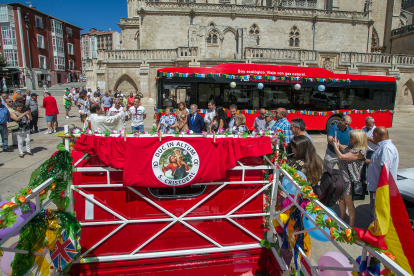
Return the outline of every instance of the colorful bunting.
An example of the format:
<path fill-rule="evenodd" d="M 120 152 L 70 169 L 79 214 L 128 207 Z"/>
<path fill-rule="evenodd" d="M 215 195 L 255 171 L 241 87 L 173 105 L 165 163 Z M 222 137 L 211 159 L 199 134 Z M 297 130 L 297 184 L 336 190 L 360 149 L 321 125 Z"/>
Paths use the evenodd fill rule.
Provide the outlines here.
<path fill-rule="evenodd" d="M 317 111 L 295 110 L 287 110 L 288 115 L 289 114 L 296 114 L 314 116 L 327 116 L 330 114 L 341 114 L 345 115 L 356 114 L 372 114 L 380 112 L 393 114 L 396 112 L 393 110 L 388 110 L 384 109 L 384 110 L 380 109 L 382 110 L 357 110 L 343 111 L 337 110 L 321 112 L 322 111 Z M 249 110 L 245 109 L 247 110 L 238 110 L 237 113 L 240 114 L 257 114 L 255 113 L 259 110 Z M 155 113 L 164 113 L 166 109 L 154 109 Z M 207 113 L 207 109 L 200 109 L 199 108 L 198 113 L 202 114 L 206 114 Z M 173 109 L 173 113 L 175 113 L 176 109 Z M 266 110 L 267 113 L 270 110 Z"/>
<path fill-rule="evenodd" d="M 292 81 L 319 82 L 351 82 L 350 79 L 346 79 L 320 78 L 295 77 L 287 76 L 280 77 L 265 75 L 234 75 L 215 73 L 210 73 L 206 74 L 202 73 L 178 73 L 180 72 L 172 73 L 162 72 L 162 77 L 196 77 L 200 78 L 213 77 L 223 77 L 229 79 L 250 80 L 248 79 L 261 80 L 263 79 L 268 80 L 279 80 L 283 81 L 288 80 Z"/>

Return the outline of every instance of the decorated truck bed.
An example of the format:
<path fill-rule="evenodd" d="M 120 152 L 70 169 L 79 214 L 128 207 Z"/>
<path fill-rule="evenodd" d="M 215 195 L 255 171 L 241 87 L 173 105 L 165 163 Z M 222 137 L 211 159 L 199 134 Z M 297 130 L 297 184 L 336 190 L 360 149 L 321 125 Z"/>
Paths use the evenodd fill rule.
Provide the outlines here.
<path fill-rule="evenodd" d="M 75 134 L 66 126 L 58 152 L 34 172 L 28 187 L 2 206 L 3 225 L 1 245 L 5 244 L 10 237 L 19 232 L 19 242 L 9 247 L 2 246 L 2 270 L 7 269 L 8 275 L 61 275 L 283 275 L 291 273 L 295 275 L 342 275 L 378 269 L 384 270 L 384 265 L 398 275 L 410 275 L 410 255 L 405 254 L 407 262 L 393 262 L 390 250 L 381 250 L 368 245 L 329 209 L 319 202 L 308 183 L 294 170 L 283 164 L 286 159 L 280 141 L 284 134 L 270 132 L 247 134 L 195 135 L 125 134 Z M 336 247 L 338 252 L 328 252 L 312 262 L 310 237 L 314 237 L 311 232 L 321 235 Z M 342 241 L 360 248 L 362 261 L 358 261 L 340 246 Z M 289 180 L 295 192 L 290 195 L 282 184 L 283 177 Z M 13 221 L 17 209 L 27 214 L 23 220 Z M 286 197 L 291 200 L 289 205 L 281 206 Z M 48 209 L 49 203 L 54 203 L 59 209 Z M 48 253 L 51 257 L 51 263 L 45 258 Z"/>

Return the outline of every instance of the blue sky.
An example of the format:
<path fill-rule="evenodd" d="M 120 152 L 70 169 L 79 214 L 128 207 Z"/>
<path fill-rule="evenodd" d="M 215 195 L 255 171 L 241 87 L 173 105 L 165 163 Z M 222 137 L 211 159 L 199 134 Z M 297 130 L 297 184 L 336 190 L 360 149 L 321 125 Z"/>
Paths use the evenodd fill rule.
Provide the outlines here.
<path fill-rule="evenodd" d="M 115 23 L 120 23 L 120 18 L 127 17 L 127 0 L 47 0 L 32 0 L 31 2 L 33 7 L 40 11 L 82 28 L 84 29 L 82 33 L 89 31 L 89 29 L 94 28 L 106 31 L 110 29 L 110 28 L 115 31 L 121 32 L 120 28 Z M 14 3 L 18 2 L 25 5 L 29 5 L 26 0 L 15 0 L 8 1 L 0 0 L 0 4 L 10 3 Z"/>

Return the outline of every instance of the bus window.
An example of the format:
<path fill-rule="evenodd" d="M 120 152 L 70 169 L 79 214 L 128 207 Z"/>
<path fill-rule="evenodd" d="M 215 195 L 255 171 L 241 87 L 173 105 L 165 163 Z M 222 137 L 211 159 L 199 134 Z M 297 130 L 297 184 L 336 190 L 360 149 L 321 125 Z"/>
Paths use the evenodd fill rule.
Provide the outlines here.
<path fill-rule="evenodd" d="M 369 109 L 369 89 L 363 88 L 351 88 L 350 91 L 350 109 L 361 110 L 365 110 Z"/>
<path fill-rule="evenodd" d="M 370 107 L 370 109 L 393 109 L 394 107 L 393 103 L 394 101 L 394 92 L 392 91 L 388 91 L 381 89 L 371 89 L 372 94 L 373 92 L 372 101 Z"/>
<path fill-rule="evenodd" d="M 185 102 L 188 108 L 192 104 L 197 102 L 195 88 L 195 84 L 185 83 L 178 84 L 174 83 L 164 83 L 161 95 L 162 107 L 163 109 L 167 107 L 171 107 L 176 108 L 178 107 L 178 103 Z"/>
<path fill-rule="evenodd" d="M 262 108 L 264 108 L 269 110 L 273 110 L 279 107 L 283 107 L 287 109 L 291 109 L 292 105 L 290 99 L 291 90 L 290 86 L 271 86 L 269 87 L 265 87 L 263 91 Z"/>
<path fill-rule="evenodd" d="M 292 95 L 294 109 L 299 110 L 311 110 L 314 108 L 315 104 L 312 100 L 312 96 L 314 92 L 312 87 L 303 87 L 299 90 L 293 90 L 293 97 Z"/>
<path fill-rule="evenodd" d="M 230 89 L 229 94 L 229 99 L 228 103 L 229 105 L 234 104 L 236 104 L 238 109 L 242 110 L 243 109 L 259 109 L 260 107 L 260 95 L 259 91 L 260 90 L 255 87 L 244 85 L 240 85 L 233 89 Z"/>

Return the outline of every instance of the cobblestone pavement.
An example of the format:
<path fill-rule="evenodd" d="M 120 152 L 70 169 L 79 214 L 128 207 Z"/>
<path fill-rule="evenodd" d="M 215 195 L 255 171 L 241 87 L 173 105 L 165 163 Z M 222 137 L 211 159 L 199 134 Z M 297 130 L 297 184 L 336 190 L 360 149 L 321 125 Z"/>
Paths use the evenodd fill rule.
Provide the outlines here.
<path fill-rule="evenodd" d="M 16 193 L 28 184 L 32 171 L 48 158 L 56 151 L 56 147 L 62 140 L 52 135 L 45 135 L 46 126 L 44 109 L 39 108 L 40 112 L 39 123 L 39 133 L 31 135 L 31 145 L 34 156 L 25 156 L 23 159 L 19 158 L 17 147 L 12 147 L 15 152 L 7 153 L 0 151 L 0 192 L 1 198 L 5 199 Z M 409 113 L 395 114 L 393 126 L 390 130 L 390 136 L 399 151 L 400 159 L 399 168 L 405 168 L 414 167 L 414 144 L 411 139 L 414 137 L 414 131 L 411 125 L 411 121 L 414 117 L 414 115 Z M 62 132 L 64 124 L 82 127 L 77 107 L 72 107 L 70 119 L 65 119 L 65 115 L 63 105 L 62 98 L 58 95 L 56 98 L 59 108 L 60 114 L 58 115 L 59 129 Z M 356 223 L 356 227 L 367 228 L 370 222 L 369 215 L 369 198 L 364 201 L 359 201 L 355 202 L 357 212 Z M 318 154 L 323 158 L 326 148 L 326 134 L 318 131 L 312 131 L 310 134 L 315 144 Z M 313 241 L 313 250 L 314 259 L 318 259 L 318 256 L 328 251 L 336 251 L 332 244 L 328 243 L 320 244 L 320 242 Z M 153 115 L 154 114 L 153 107 L 147 106 L 147 118 L 144 123 L 146 132 L 151 130 L 154 122 Z M 357 257 L 360 252 L 353 247 L 345 245 L 344 247 L 351 252 Z M 334 206 L 333 210 L 339 215 L 339 210 L 338 206 Z M 43 97 L 39 96 L 38 101 L 41 106 Z M 16 238 L 10 240 L 6 245 L 17 240 Z M 130 121 L 127 121 L 127 127 L 130 131 Z M 9 134 L 9 146 L 11 143 L 11 137 Z M 382 125 L 378 121 L 376 125 Z"/>

